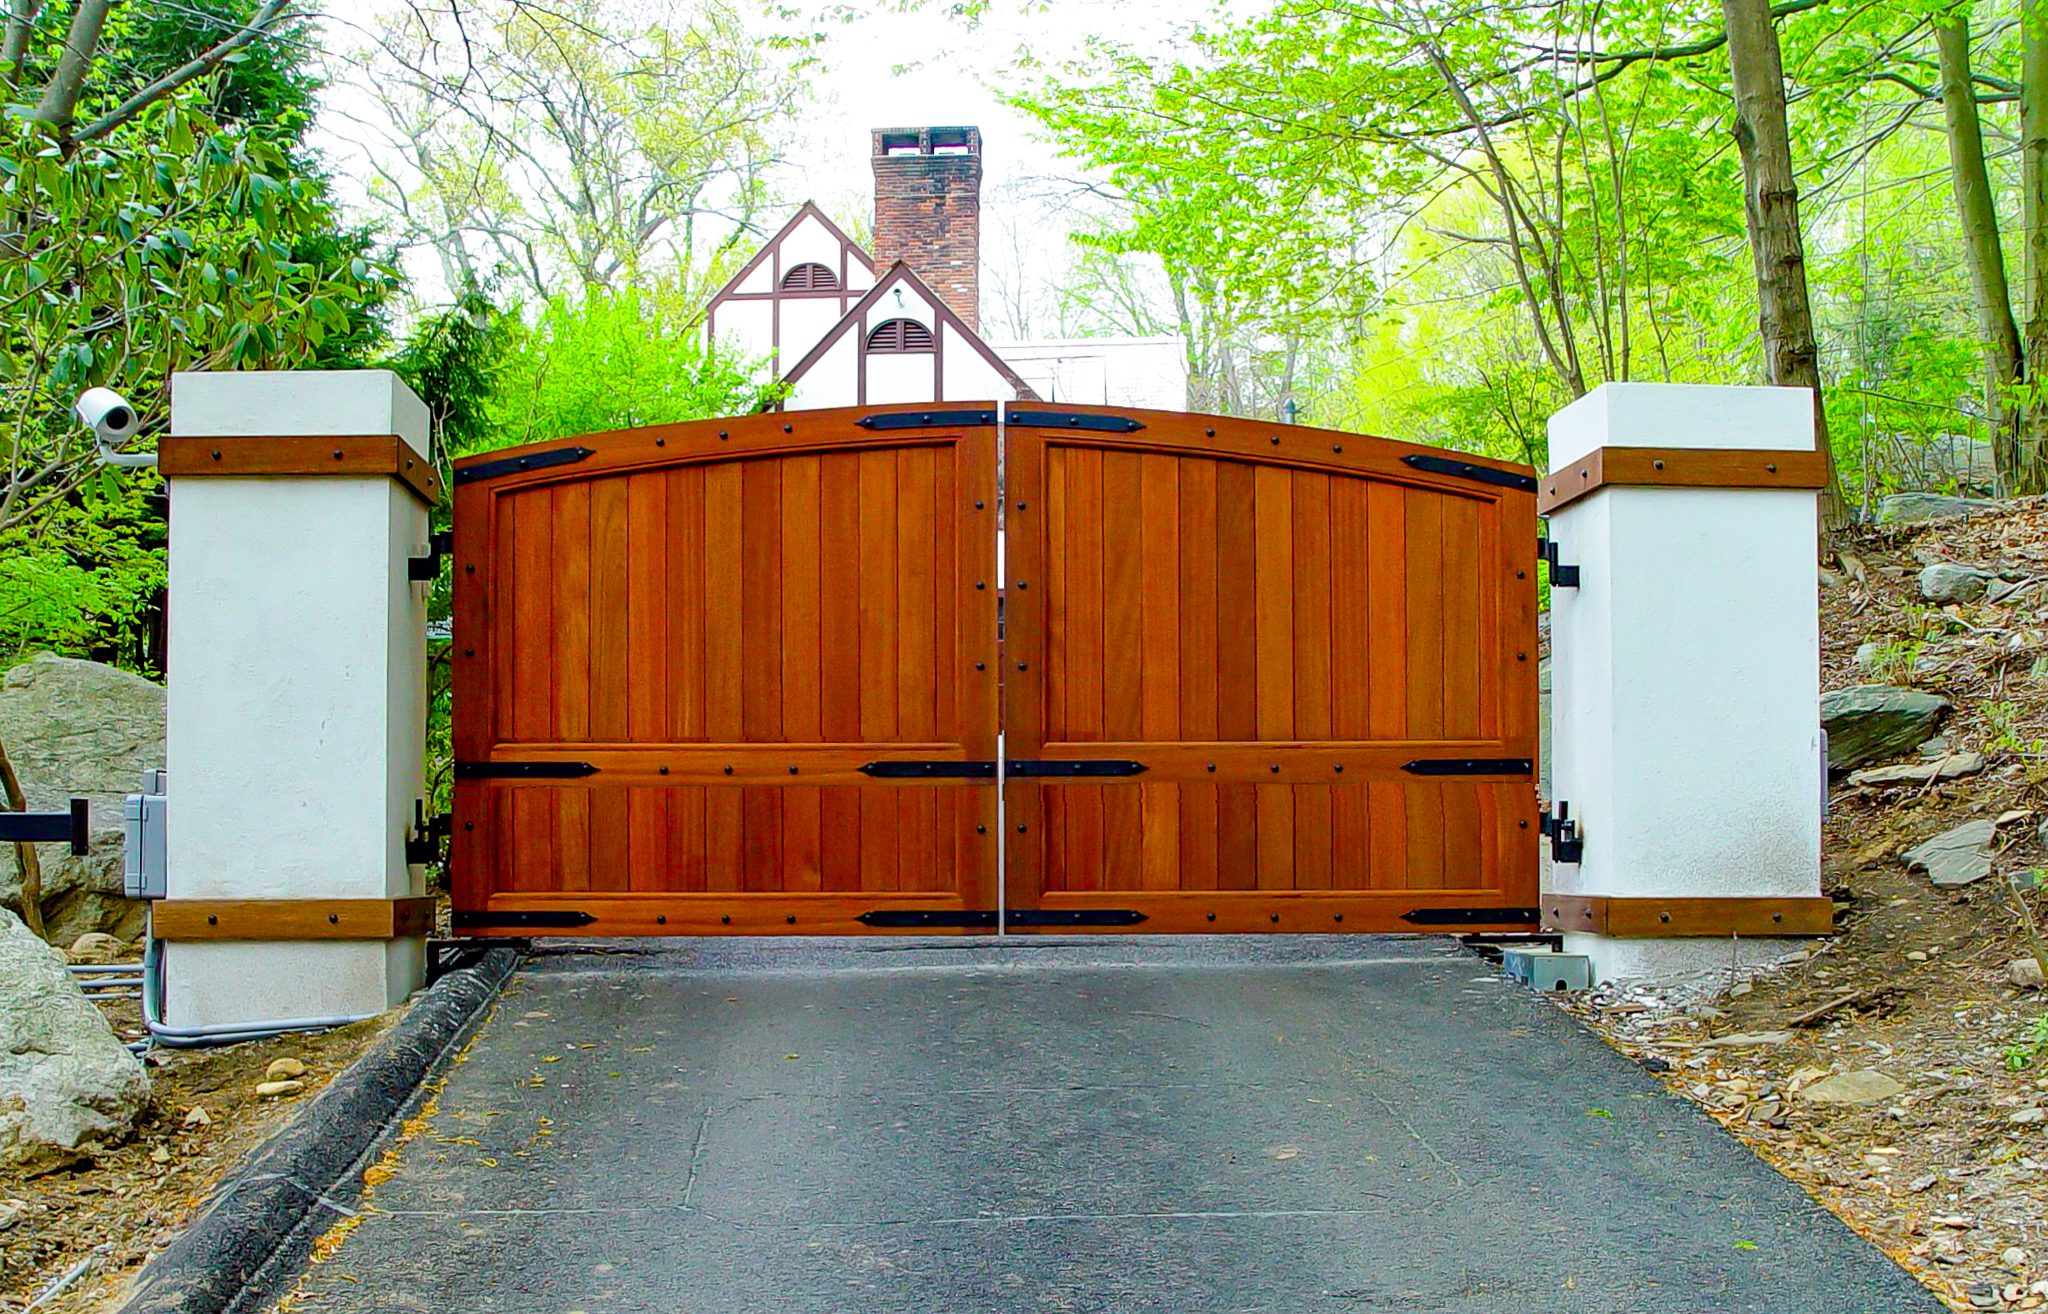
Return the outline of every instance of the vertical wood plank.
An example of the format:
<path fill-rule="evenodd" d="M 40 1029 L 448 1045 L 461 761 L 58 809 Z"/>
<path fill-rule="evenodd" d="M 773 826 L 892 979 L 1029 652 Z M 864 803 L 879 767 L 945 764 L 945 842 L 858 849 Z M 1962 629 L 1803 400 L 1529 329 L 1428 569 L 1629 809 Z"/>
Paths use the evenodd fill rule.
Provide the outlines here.
<path fill-rule="evenodd" d="M 592 549 L 590 729 L 592 739 L 602 742 L 626 742 L 632 732 L 628 684 L 631 678 L 631 512 L 628 479 L 616 475 L 597 479 L 590 484 Z M 631 868 L 629 799 L 626 789 L 595 787 L 589 790 L 589 888 L 604 892 L 630 889 Z"/>
<path fill-rule="evenodd" d="M 590 731 L 591 629 L 591 559 L 590 486 L 586 483 L 561 485 L 552 490 L 553 548 L 558 579 L 552 630 L 555 652 L 554 735 L 563 742 L 587 741 Z M 583 816 L 587 818 L 587 794 L 578 791 Z"/>
<path fill-rule="evenodd" d="M 1217 735 L 1224 741 L 1247 741 L 1259 738 L 1258 698 L 1259 654 L 1255 580 L 1257 560 L 1253 466 L 1227 461 L 1216 466 L 1217 580 L 1215 591 L 1217 624 Z"/>
<path fill-rule="evenodd" d="M 816 456 L 795 456 L 783 461 L 781 488 L 781 564 L 782 738 L 793 743 L 814 743 L 822 741 L 822 643 L 820 462 Z"/>
<path fill-rule="evenodd" d="M 936 736 L 936 568 L 935 507 L 936 499 L 934 450 L 929 447 L 908 447 L 898 450 L 897 535 L 898 644 L 899 648 L 897 727 L 901 738 L 910 742 L 931 742 Z"/>
<path fill-rule="evenodd" d="M 1332 700 L 1331 732 L 1338 739 L 1355 740 L 1370 737 L 1369 697 L 1375 679 L 1370 650 L 1371 628 L 1369 565 L 1371 558 L 1367 511 L 1367 484 L 1361 479 L 1332 476 L 1329 482 L 1330 547 L 1329 556 L 1332 664 L 1331 688 Z"/>
<path fill-rule="evenodd" d="M 675 663 L 670 648 L 666 542 L 669 526 L 667 499 L 668 485 L 665 472 L 645 472 L 627 477 L 627 689 L 628 735 L 634 742 L 660 742 L 667 737 L 672 699 L 669 682 Z M 650 864 L 658 867 L 654 834 L 650 829 L 645 836 Z M 639 868 L 639 849 L 635 850 L 635 869 Z"/>
<path fill-rule="evenodd" d="M 1284 740 L 1294 737 L 1294 641 L 1293 490 L 1290 472 L 1281 468 L 1259 467 L 1254 474 L 1255 557 L 1254 576 L 1258 674 L 1257 683 L 1258 737 L 1263 740 Z"/>
<path fill-rule="evenodd" d="M 704 693 L 706 609 L 704 562 L 704 471 L 699 466 L 684 466 L 668 471 L 668 536 L 667 540 L 672 696 L 669 720 L 669 735 L 680 742 L 704 738 Z M 691 805 L 701 828 L 701 798 Z"/>
<path fill-rule="evenodd" d="M 1410 489 L 1406 498 L 1407 547 L 1408 735 L 1415 739 L 1441 739 L 1445 730 L 1445 674 L 1443 505 L 1447 499 L 1439 493 Z"/>
<path fill-rule="evenodd" d="M 897 464 L 894 450 L 864 451 L 858 456 L 859 514 L 859 625 L 861 740 L 880 743 L 897 740 L 899 654 L 897 640 Z M 868 807 L 863 805 L 864 822 L 869 819 Z M 893 872 L 893 843 L 888 858 Z M 864 883 L 863 889 L 885 888 Z"/>
<path fill-rule="evenodd" d="M 737 787 L 710 787 L 705 790 L 706 858 L 705 875 L 707 889 L 712 892 L 738 892 L 744 888 L 745 852 L 742 790 Z"/>
<path fill-rule="evenodd" d="M 1046 576 L 1044 655 L 1044 742 L 1071 741 L 1067 707 L 1070 678 L 1069 634 L 1072 581 L 1069 576 L 1070 541 L 1067 527 L 1070 493 L 1067 463 L 1069 448 L 1036 444 L 1044 467 L 1043 509 L 1046 544 L 1043 569 Z M 1045 800 L 1048 862 L 1056 844 L 1064 854 L 1064 837 L 1055 827 L 1064 821 L 1064 808 L 1050 793 Z"/>
<path fill-rule="evenodd" d="M 1068 743 L 1095 742 L 1104 738 L 1104 674 L 1103 663 L 1104 589 L 1103 460 L 1100 451 L 1072 449 L 1067 458 L 1068 491 L 1066 520 L 1069 551 L 1067 570 L 1069 601 L 1066 618 L 1067 686 L 1065 717 Z M 1081 854 L 1074 850 L 1070 834 L 1070 869 L 1080 862 Z M 1077 809 L 1070 803 L 1070 823 Z"/>
<path fill-rule="evenodd" d="M 1407 533 L 1405 491 L 1397 486 L 1376 483 L 1369 486 L 1366 493 L 1369 551 L 1367 562 L 1369 633 L 1368 738 L 1394 740 L 1408 738 L 1408 606 L 1406 597 Z"/>
<path fill-rule="evenodd" d="M 1441 620 L 1445 674 L 1444 699 L 1444 733 L 1451 738 L 1476 739 L 1482 736 L 1481 669 L 1484 636 L 1481 627 L 1481 598 L 1495 589 L 1480 576 L 1481 521 L 1479 503 L 1463 498 L 1446 498 L 1442 500 L 1442 587 Z M 1497 655 L 1500 647 L 1496 641 L 1486 655 Z"/>
<path fill-rule="evenodd" d="M 706 874 L 708 839 L 705 827 L 705 788 L 693 786 L 683 786 L 670 789 L 667 865 L 671 880 L 670 888 L 680 892 L 701 893 L 707 889 Z"/>
<path fill-rule="evenodd" d="M 1320 785 L 1296 785 L 1292 787 L 1294 813 L 1295 845 L 1292 888 L 1308 890 L 1332 889 L 1333 825 L 1332 787 Z"/>
<path fill-rule="evenodd" d="M 704 674 L 706 737 L 715 742 L 737 742 L 743 734 L 742 649 L 742 601 L 744 590 L 741 555 L 742 527 L 741 467 L 736 463 L 720 463 L 705 468 L 705 526 L 702 553 L 705 573 Z"/>
<path fill-rule="evenodd" d="M 1298 471 L 1293 474 L 1293 648 L 1294 700 L 1293 737 L 1303 740 L 1326 740 L 1332 737 L 1333 704 L 1331 659 L 1332 635 L 1330 527 L 1330 477 L 1318 473 Z"/>
<path fill-rule="evenodd" d="M 741 638 L 742 732 L 750 743 L 776 742 L 782 738 L 781 565 L 781 461 L 752 461 L 741 464 L 742 524 L 740 551 L 742 561 Z M 753 845 L 755 827 L 749 820 L 749 844 Z"/>

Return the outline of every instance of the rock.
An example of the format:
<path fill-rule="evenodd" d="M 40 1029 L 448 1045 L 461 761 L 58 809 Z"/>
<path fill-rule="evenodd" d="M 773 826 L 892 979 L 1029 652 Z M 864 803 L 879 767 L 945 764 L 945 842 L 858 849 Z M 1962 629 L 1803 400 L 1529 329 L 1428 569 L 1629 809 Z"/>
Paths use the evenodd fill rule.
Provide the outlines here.
<path fill-rule="evenodd" d="M 103 1014 L 84 995 L 67 970 L 62 954 L 35 936 L 11 913 L 0 909 L 0 1162 L 22 1163 L 95 1144 L 116 1142 L 128 1133 L 147 1106 L 150 1085 L 140 1062 L 122 1046 Z"/>
<path fill-rule="evenodd" d="M 1980 773 L 1986 766 L 1983 756 L 1974 752 L 1950 753 L 1924 762 L 1859 769 L 1848 776 L 1849 785 L 1875 787 L 1908 784 L 1924 784 L 1955 779 Z"/>
<path fill-rule="evenodd" d="M 298 1094 L 305 1089 L 305 1082 L 297 1080 L 275 1080 L 258 1083 L 253 1090 L 259 1098 L 280 1098 Z"/>
<path fill-rule="evenodd" d="M 1975 601 L 1985 596 L 1991 582 L 1997 578 L 1993 573 L 1955 563 L 1942 562 L 1924 567 L 1919 576 L 1919 589 L 1923 598 L 1937 604 Z"/>
<path fill-rule="evenodd" d="M 2002 579 L 1992 581 L 1986 590 L 1986 601 L 1992 604 L 2001 605 L 2021 599 L 2038 585 L 2038 580 L 2028 579 L 2015 581 Z"/>
<path fill-rule="evenodd" d="M 1875 666 L 1879 654 L 1882 650 L 1882 646 L 1874 641 L 1865 641 L 1856 648 L 1852 661 L 1857 670 L 1867 672 Z"/>
<path fill-rule="evenodd" d="M 1990 846 L 1996 835 L 1997 823 L 1989 820 L 1974 820 L 1938 835 L 1906 851 L 1901 858 L 1909 870 L 1924 870 L 1937 888 L 1954 888 L 1974 883 L 1990 873 L 1992 862 Z"/>
<path fill-rule="evenodd" d="M 1929 737 L 1951 705 L 1947 699 L 1916 690 L 1887 685 L 1859 685 L 1823 694 L 1819 708 L 1827 739 L 1828 766 L 1832 772 L 1846 772 L 1878 760 L 1902 754 Z"/>
<path fill-rule="evenodd" d="M 1815 1081 L 1800 1092 L 1800 1097 L 1808 1102 L 1831 1104 L 1865 1104 L 1893 1098 L 1905 1092 L 1907 1088 L 1891 1077 L 1874 1069 L 1861 1069 L 1835 1074 Z"/>
<path fill-rule="evenodd" d="M 2015 1246 L 2006 1248 L 2000 1255 L 2000 1261 L 2008 1268 L 2018 1269 L 2025 1266 L 2029 1257 L 2027 1251 L 2022 1248 Z"/>
<path fill-rule="evenodd" d="M 28 1210 L 27 1201 L 16 1198 L 0 1199 L 0 1231 L 9 1230 L 22 1220 Z"/>
<path fill-rule="evenodd" d="M 75 965 L 109 965 L 119 962 L 126 956 L 127 946 L 121 938 L 101 932 L 88 932 L 74 940 L 67 954 L 68 961 Z"/>
<path fill-rule="evenodd" d="M 142 930 L 143 906 L 122 897 L 122 807 L 125 796 L 138 788 L 143 770 L 164 765 L 164 688 L 145 679 L 103 664 L 42 654 L 10 669 L 0 683 L 0 733 L 32 809 L 60 810 L 73 795 L 90 799 L 93 850 L 85 857 L 73 857 L 62 844 L 39 845 L 45 930 L 54 943 L 68 943 L 86 932 L 109 932 L 131 941 Z M 12 846 L 0 846 L 0 905 L 19 911 L 19 874 Z"/>
<path fill-rule="evenodd" d="M 307 1071 L 306 1065 L 300 1059 L 289 1057 L 282 1057 L 272 1061 L 266 1068 L 266 1079 L 273 1081 L 303 1077 Z"/>
<path fill-rule="evenodd" d="M 1999 503 L 1992 500 L 1960 497 L 1924 492 L 1892 494 L 1880 500 L 1877 517 L 1879 523 L 1890 524 L 1914 523 L 1982 513 L 1998 509 Z"/>
<path fill-rule="evenodd" d="M 189 1128 L 203 1128 L 211 1125 L 213 1121 L 208 1111 L 202 1106 L 194 1106 L 186 1112 L 181 1121 L 183 1126 Z"/>
<path fill-rule="evenodd" d="M 2020 1109 L 2009 1115 L 2008 1121 L 2013 1124 L 2026 1126 L 2039 1125 L 2048 1120 L 2048 1111 L 2037 1106 Z"/>
<path fill-rule="evenodd" d="M 2007 964 L 2006 973 L 2009 982 L 2016 987 L 2022 988 L 2041 989 L 2044 984 L 2044 974 L 2040 963 L 2033 956 L 2023 956 L 2012 960 Z"/>
<path fill-rule="evenodd" d="M 152 1163 L 161 1165 L 170 1163 L 173 1156 L 166 1146 L 158 1145 L 151 1150 L 149 1157 Z"/>

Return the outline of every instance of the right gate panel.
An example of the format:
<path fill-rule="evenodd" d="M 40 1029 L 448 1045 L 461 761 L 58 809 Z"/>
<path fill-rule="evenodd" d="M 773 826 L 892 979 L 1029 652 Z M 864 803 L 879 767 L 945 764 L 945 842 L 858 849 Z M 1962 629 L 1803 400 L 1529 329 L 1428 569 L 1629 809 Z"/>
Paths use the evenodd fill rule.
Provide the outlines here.
<path fill-rule="evenodd" d="M 1142 914 L 1137 931 L 1529 930 L 1537 901 L 1535 526 L 1533 479 L 1529 469 L 1370 437 L 1185 414 L 1012 406 L 1007 428 L 1006 757 L 1031 761 L 1117 760 L 1144 764 L 1132 776 L 1018 777 L 1007 782 L 1007 904 L 1021 912 Z"/>

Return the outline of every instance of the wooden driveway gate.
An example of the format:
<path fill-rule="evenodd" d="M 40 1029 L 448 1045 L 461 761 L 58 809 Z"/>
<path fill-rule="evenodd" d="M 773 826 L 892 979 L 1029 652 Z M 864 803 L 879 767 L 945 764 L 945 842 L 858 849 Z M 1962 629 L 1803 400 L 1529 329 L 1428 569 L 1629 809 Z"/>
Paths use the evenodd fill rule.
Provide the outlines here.
<path fill-rule="evenodd" d="M 946 405 L 789 412 L 600 434 L 468 458 L 456 467 L 453 895 L 457 929 L 473 935 L 1082 931 L 1527 931 L 1537 918 L 1535 483 L 1528 469 L 1370 437 L 1186 414 L 1013 404 Z M 1007 581 L 998 579 L 999 522 L 1007 542 Z"/>

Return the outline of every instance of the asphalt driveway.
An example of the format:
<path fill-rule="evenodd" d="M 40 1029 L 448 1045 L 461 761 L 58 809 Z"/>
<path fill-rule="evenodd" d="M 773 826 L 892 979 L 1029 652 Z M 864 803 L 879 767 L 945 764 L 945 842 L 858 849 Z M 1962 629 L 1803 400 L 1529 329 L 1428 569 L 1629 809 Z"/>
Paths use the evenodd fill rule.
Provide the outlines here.
<path fill-rule="evenodd" d="M 978 1314 L 983 1311 L 1535 1312 L 1539 1314 L 1907 1314 L 1942 1308 L 1920 1286 L 1702 1116 L 1545 1003 L 1446 941 L 1312 938 L 667 943 L 537 958 L 519 973 L 363 1215 L 304 1286 L 317 1311 L 515 1311 L 519 1314 Z"/>

